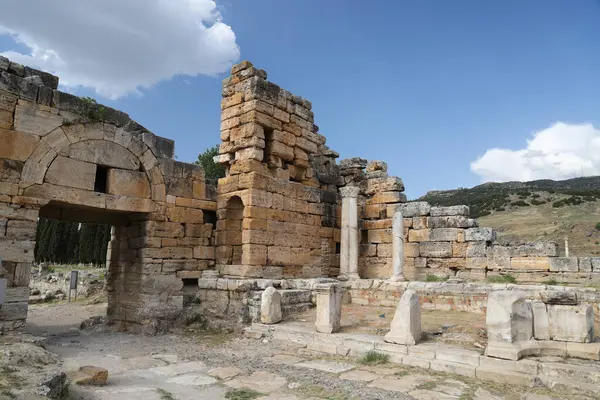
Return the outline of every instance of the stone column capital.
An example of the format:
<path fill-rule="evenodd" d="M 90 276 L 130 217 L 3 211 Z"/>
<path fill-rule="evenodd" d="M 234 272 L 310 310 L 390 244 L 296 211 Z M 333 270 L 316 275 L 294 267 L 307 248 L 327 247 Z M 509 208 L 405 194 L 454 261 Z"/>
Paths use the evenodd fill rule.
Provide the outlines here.
<path fill-rule="evenodd" d="M 344 198 L 357 198 L 360 191 L 360 188 L 351 186 L 346 186 L 348 187 L 344 187 L 340 188 L 340 193 L 343 199 Z"/>

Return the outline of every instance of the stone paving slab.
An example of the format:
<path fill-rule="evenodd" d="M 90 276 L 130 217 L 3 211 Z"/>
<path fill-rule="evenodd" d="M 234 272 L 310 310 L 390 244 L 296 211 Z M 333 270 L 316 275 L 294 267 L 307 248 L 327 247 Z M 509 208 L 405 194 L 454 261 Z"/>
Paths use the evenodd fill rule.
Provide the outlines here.
<path fill-rule="evenodd" d="M 285 378 L 266 371 L 257 371 L 248 376 L 239 376 L 236 378 L 225 382 L 224 384 L 232 388 L 239 389 L 244 388 L 254 390 L 258 392 L 269 394 L 281 388 L 286 385 L 287 381 Z"/>
<path fill-rule="evenodd" d="M 326 372 L 334 373 L 336 374 L 348 371 L 355 368 L 355 366 L 350 364 L 320 360 L 315 360 L 311 361 L 308 361 L 296 364 L 293 366 L 299 367 L 313 369 Z"/>
<path fill-rule="evenodd" d="M 368 385 L 369 387 L 378 388 L 386 390 L 406 393 L 414 389 L 418 386 L 422 384 L 435 381 L 433 377 L 423 375 L 413 374 L 411 375 L 407 375 L 397 379 L 384 378 L 373 381 L 372 383 Z"/>
<path fill-rule="evenodd" d="M 283 354 L 276 354 L 275 356 L 263 358 L 263 362 L 264 361 L 276 364 L 282 364 L 289 365 L 298 363 L 306 360 L 303 358 L 291 355 Z"/>

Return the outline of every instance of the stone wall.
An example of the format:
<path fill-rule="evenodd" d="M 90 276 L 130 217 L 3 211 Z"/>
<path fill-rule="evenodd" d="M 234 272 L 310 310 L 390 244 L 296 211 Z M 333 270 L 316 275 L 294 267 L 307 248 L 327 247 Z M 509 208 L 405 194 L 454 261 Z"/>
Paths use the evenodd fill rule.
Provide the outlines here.
<path fill-rule="evenodd" d="M 273 279 L 328 276 L 335 267 L 335 242 L 339 241 L 337 195 L 338 178 L 335 163 L 336 154 L 325 146 L 325 137 L 318 133 L 310 102 L 289 92 L 266 80 L 266 72 L 255 68 L 247 61 L 232 67 L 232 75 L 223 82 L 220 155 L 215 159 L 226 167 L 227 177 L 219 180 L 217 201 L 218 217 L 216 236 L 216 259 L 219 271 L 223 276 L 269 278 Z"/>
<path fill-rule="evenodd" d="M 205 185 L 204 172 L 199 166 L 174 161 L 174 142 L 155 135 L 131 119 L 124 113 L 57 90 L 58 77 L 0 58 L 0 260 L 0 277 L 9 280 L 6 302 L 0 309 L 0 329 L 12 329 L 22 326 L 26 319 L 30 267 L 34 254 L 37 219 L 41 216 L 59 219 L 112 224 L 113 230 L 108 259 L 107 287 L 109 294 L 108 320 L 127 329 L 152 331 L 170 324 L 182 311 L 182 288 L 187 279 L 198 279 L 202 270 L 214 266 L 214 237 L 210 214 L 216 212 L 215 189 Z"/>

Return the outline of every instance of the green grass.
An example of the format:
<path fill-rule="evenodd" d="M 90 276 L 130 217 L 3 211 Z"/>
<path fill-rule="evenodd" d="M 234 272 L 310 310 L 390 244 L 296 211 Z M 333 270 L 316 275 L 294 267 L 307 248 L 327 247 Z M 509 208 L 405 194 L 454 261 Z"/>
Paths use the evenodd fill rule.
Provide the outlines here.
<path fill-rule="evenodd" d="M 374 350 L 370 350 L 366 355 L 359 360 L 359 364 L 360 363 L 364 365 L 375 365 L 384 364 L 389 362 L 389 355 L 381 353 L 378 352 Z"/>
<path fill-rule="evenodd" d="M 434 381 L 429 381 L 431 382 L 426 382 L 419 385 L 415 388 L 422 390 L 433 390 L 437 385 L 438 384 Z"/>
<path fill-rule="evenodd" d="M 517 281 L 515 277 L 509 274 L 505 274 L 507 275 L 500 275 L 488 276 L 487 281 L 490 283 L 510 283 L 514 284 L 518 282 Z"/>
<path fill-rule="evenodd" d="M 171 393 L 163 389 L 159 388 L 155 391 L 161 396 L 160 399 L 163 400 L 176 400 Z"/>
<path fill-rule="evenodd" d="M 542 284 L 547 285 L 557 285 L 559 284 L 557 280 L 554 278 L 548 280 L 547 281 L 543 281 Z"/>
<path fill-rule="evenodd" d="M 252 400 L 260 397 L 265 396 L 265 394 L 249 389 L 243 388 L 241 389 L 234 389 L 230 390 L 225 394 L 225 398 L 231 400 Z"/>
<path fill-rule="evenodd" d="M 448 278 L 436 276 L 437 275 L 432 275 L 428 274 L 425 279 L 426 282 L 443 282 L 447 280 Z"/>

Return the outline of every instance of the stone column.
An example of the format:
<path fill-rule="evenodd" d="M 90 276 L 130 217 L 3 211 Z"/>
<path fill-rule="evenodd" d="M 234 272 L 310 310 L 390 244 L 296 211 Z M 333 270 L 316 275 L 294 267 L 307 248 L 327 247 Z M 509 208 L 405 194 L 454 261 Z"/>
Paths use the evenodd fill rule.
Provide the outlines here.
<path fill-rule="evenodd" d="M 317 315 L 315 325 L 317 332 L 326 333 L 334 333 L 340 330 L 342 298 L 342 288 L 340 284 L 336 283 L 317 284 L 315 287 L 317 307 Z"/>
<path fill-rule="evenodd" d="M 359 187 L 342 187 L 340 191 L 342 198 L 341 238 L 340 271 L 339 279 L 359 279 L 358 270 L 359 238 L 358 234 L 358 210 L 357 199 L 359 192 Z"/>
<path fill-rule="evenodd" d="M 393 236 L 393 274 L 389 281 L 401 282 L 406 280 L 405 279 L 403 271 L 404 255 L 404 237 L 403 216 L 401 211 L 396 211 L 393 216 L 392 234 Z"/>

